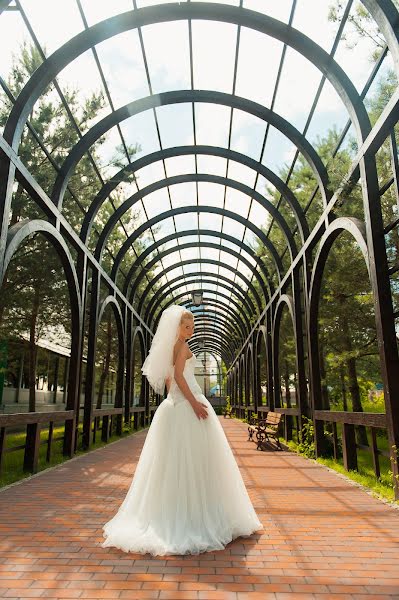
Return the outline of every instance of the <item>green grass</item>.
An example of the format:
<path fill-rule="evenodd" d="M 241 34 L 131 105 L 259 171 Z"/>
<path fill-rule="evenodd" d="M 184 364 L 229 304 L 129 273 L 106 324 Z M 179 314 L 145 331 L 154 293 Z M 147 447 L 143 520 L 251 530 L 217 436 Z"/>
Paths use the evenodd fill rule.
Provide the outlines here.
<path fill-rule="evenodd" d="M 3 454 L 3 464 L 0 476 L 0 488 L 29 477 L 31 473 L 23 471 L 24 449 Z M 69 457 L 63 455 L 62 450 L 64 441 L 60 440 L 52 443 L 52 450 L 50 462 L 46 462 L 47 445 L 40 445 L 38 467 L 38 472 L 68 461 Z M 6 436 L 6 448 L 9 448 L 25 444 L 26 432 L 25 431 L 18 433 L 11 433 Z M 130 435 L 140 430 L 129 429 L 124 427 L 121 437 L 113 433 L 109 439 L 109 443 Z M 101 440 L 101 428 L 96 433 L 96 443 L 91 445 L 90 450 L 91 451 L 108 445 Z M 64 425 L 53 429 L 53 438 L 57 438 L 62 436 L 64 432 Z M 42 429 L 40 435 L 41 441 L 47 441 L 48 437 L 48 429 Z M 87 453 L 89 451 L 79 448 L 74 455 L 77 456 Z M 79 423 L 79 431 L 82 432 L 83 424 Z M 78 437 L 80 443 L 81 436 Z"/>
<path fill-rule="evenodd" d="M 395 501 L 392 477 L 390 470 L 390 463 L 388 458 L 383 456 L 379 456 L 381 476 L 378 480 L 374 472 L 372 455 L 365 450 L 357 449 L 358 471 L 347 471 L 344 466 L 342 458 L 336 460 L 332 458 L 317 458 L 316 461 L 321 464 L 326 466 L 365 487 L 378 496 L 390 501 Z M 387 440 L 383 438 L 378 438 L 378 449 L 385 450 L 389 449 Z M 297 444 L 295 441 L 285 442 L 291 451 L 297 452 Z"/>

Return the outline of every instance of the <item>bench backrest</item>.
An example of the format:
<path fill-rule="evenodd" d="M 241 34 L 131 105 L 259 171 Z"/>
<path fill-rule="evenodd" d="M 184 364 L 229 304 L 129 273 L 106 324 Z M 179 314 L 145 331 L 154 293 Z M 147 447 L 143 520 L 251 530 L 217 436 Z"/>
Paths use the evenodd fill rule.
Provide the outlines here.
<path fill-rule="evenodd" d="M 270 425 L 278 425 L 280 422 L 282 417 L 282 413 L 268 412 L 266 419 L 266 423 Z"/>

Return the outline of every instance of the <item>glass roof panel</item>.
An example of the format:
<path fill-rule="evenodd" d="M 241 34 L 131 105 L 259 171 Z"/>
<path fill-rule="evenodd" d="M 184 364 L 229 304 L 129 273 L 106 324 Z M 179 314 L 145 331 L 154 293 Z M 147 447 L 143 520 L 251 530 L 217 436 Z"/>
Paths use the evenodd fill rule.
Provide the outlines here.
<path fill-rule="evenodd" d="M 236 151 L 249 156 L 255 160 L 259 160 L 266 129 L 266 122 L 250 114 L 240 110 L 235 109 L 233 112 L 233 120 L 232 131 L 231 148 Z"/>
<path fill-rule="evenodd" d="M 200 237 L 200 241 L 206 243 L 220 243 L 220 238 L 219 238 L 215 236 L 205 235 L 201 235 Z"/>
<path fill-rule="evenodd" d="M 226 4 L 238 6 L 240 1 L 241 0 L 218 0 L 218 3 L 222 4 Z M 193 0 L 191 1 L 198 2 L 207 2 L 210 0 Z"/>
<path fill-rule="evenodd" d="M 185 173 L 190 174 L 195 172 L 195 160 L 194 155 L 184 155 L 180 156 L 169 158 L 165 160 L 166 170 L 168 177 Z"/>
<path fill-rule="evenodd" d="M 154 116 L 152 111 L 147 111 L 142 113 L 135 115 L 124 121 L 120 125 L 124 137 L 132 144 L 138 144 L 140 148 L 136 156 L 136 158 L 143 155 L 146 155 L 159 150 L 159 143 L 156 130 Z"/>
<path fill-rule="evenodd" d="M 293 23 L 293 27 L 299 30 L 328 52 L 331 50 L 336 34 L 339 25 L 328 20 L 329 12 L 332 2 L 320 2 L 320 0 L 303 0 L 297 3 Z"/>
<path fill-rule="evenodd" d="M 250 202 L 250 197 L 239 191 L 232 188 L 227 188 L 226 197 L 226 209 L 247 218 L 249 210 Z"/>
<path fill-rule="evenodd" d="M 73 0 L 63 0 L 63 2 L 54 2 L 54 0 L 24 0 L 22 3 L 23 8 L 37 37 L 45 44 L 47 56 L 52 53 L 63 44 L 83 30 L 84 26 L 75 1 Z"/>
<path fill-rule="evenodd" d="M 230 248 L 234 250 L 235 251 L 239 252 L 240 250 L 239 246 L 235 243 L 233 243 L 228 240 L 222 239 L 221 242 L 221 247 L 224 248 Z"/>
<path fill-rule="evenodd" d="M 190 104 L 174 104 L 157 107 L 156 112 L 161 133 L 162 146 L 165 148 L 186 145 L 190 145 L 194 143 L 193 133 L 192 108 Z"/>
<path fill-rule="evenodd" d="M 228 217 L 225 217 L 223 221 L 223 227 L 222 231 L 225 233 L 235 237 L 238 239 L 241 239 L 244 232 L 244 225 L 233 220 Z"/>
<path fill-rule="evenodd" d="M 250 229 L 246 229 L 245 235 L 243 240 L 245 244 L 254 249 L 254 248 L 257 243 L 258 239 L 255 233 L 253 233 Z"/>
<path fill-rule="evenodd" d="M 289 162 L 289 160 L 293 158 L 296 148 L 293 143 L 278 130 L 271 126 L 270 127 L 262 163 L 277 174 L 279 174 L 284 164 Z"/>
<path fill-rule="evenodd" d="M 258 175 L 256 187 L 256 191 L 260 193 L 269 199 L 270 199 L 267 193 L 266 194 L 267 189 L 275 189 L 266 178 L 263 177 L 263 175 Z"/>
<path fill-rule="evenodd" d="M 132 4 L 131 0 L 114 0 L 111 2 L 93 2 L 89 0 L 80 0 L 84 10 L 89 26 L 91 26 L 98 22 L 115 15 L 132 9 Z"/>
<path fill-rule="evenodd" d="M 197 144 L 212 145 L 216 146 L 227 147 L 229 131 L 231 109 L 225 106 L 200 103 L 195 104 L 196 128 L 196 132 Z"/>
<path fill-rule="evenodd" d="M 165 211 L 170 209 L 169 197 L 166 188 L 162 188 L 146 196 L 145 195 L 144 204 L 147 214 L 150 219 Z"/>
<path fill-rule="evenodd" d="M 202 212 L 199 216 L 199 225 L 201 229 L 209 229 L 220 230 L 222 221 L 222 216 L 217 214 L 210 213 L 206 213 Z"/>
<path fill-rule="evenodd" d="M 257 172 L 242 164 L 235 161 L 229 161 L 228 173 L 228 177 L 246 185 L 253 188 L 255 183 L 256 173 Z"/>
<path fill-rule="evenodd" d="M 227 164 L 227 160 L 223 158 L 215 156 L 201 155 L 197 155 L 198 173 L 205 173 L 217 175 L 221 176 L 225 176 L 226 172 Z"/>
<path fill-rule="evenodd" d="M 155 93 L 178 89 L 190 89 L 190 77 L 189 52 L 188 30 L 187 23 L 183 21 L 177 21 L 175 22 L 168 22 L 151 25 L 142 28 L 143 40 L 148 63 L 153 93 Z"/>
<path fill-rule="evenodd" d="M 195 182 L 187 182 L 170 186 L 170 189 L 173 209 L 174 208 L 185 206 L 196 205 L 196 189 Z"/>
<path fill-rule="evenodd" d="M 149 95 L 149 89 L 143 60 L 140 45 L 138 31 L 132 30 L 112 37 L 104 41 L 96 46 L 97 53 L 107 82 L 115 109 L 139 98 L 144 97 Z"/>
<path fill-rule="evenodd" d="M 249 219 L 252 223 L 254 223 L 259 227 L 266 227 L 270 220 L 270 213 L 262 206 L 258 202 L 254 201 L 251 208 L 250 212 Z"/>
<path fill-rule="evenodd" d="M 214 90 L 231 93 L 232 87 L 234 63 L 235 49 L 237 34 L 237 27 L 234 25 L 209 21 L 201 21 L 193 20 L 192 25 L 193 59 L 194 73 L 194 87 L 198 89 L 209 90 Z"/>
<path fill-rule="evenodd" d="M 142 189 L 155 182 L 163 180 L 165 177 L 162 161 L 158 161 L 140 169 L 135 173 L 139 187 Z"/>
<path fill-rule="evenodd" d="M 219 260 L 219 250 L 212 248 L 201 248 L 201 257 L 203 258 L 215 260 Z M 215 243 L 215 242 L 216 241 L 212 242 Z"/>
<path fill-rule="evenodd" d="M 300 54 L 291 48 L 287 48 L 287 50 L 278 91 L 274 110 L 298 129 L 302 131 L 313 102 L 313 100 L 322 76 L 321 72 L 309 61 Z"/>
<path fill-rule="evenodd" d="M 216 206 L 223 209 L 224 191 L 224 186 L 220 184 L 216 184 L 211 182 L 198 182 L 199 200 L 199 205 Z"/>
<path fill-rule="evenodd" d="M 98 146 L 97 152 L 104 166 L 101 166 L 100 169 L 104 178 L 107 179 L 113 175 L 121 169 L 119 167 L 110 163 L 110 159 L 116 155 L 115 150 L 119 143 L 120 145 L 120 138 L 119 133 L 116 127 L 112 127 L 103 138 L 103 143 Z M 126 165 L 126 158 L 124 162 Z"/>
<path fill-rule="evenodd" d="M 190 243 L 195 243 L 197 244 L 199 240 L 199 236 L 197 235 L 186 235 L 180 238 L 181 243 L 185 243 L 183 244 Z M 173 243 L 176 245 L 176 242 Z"/>
<path fill-rule="evenodd" d="M 175 252 L 172 253 L 162 258 L 162 263 L 164 268 L 171 266 L 180 262 L 180 257 L 179 253 Z"/>
<path fill-rule="evenodd" d="M 167 276 L 170 281 L 175 278 L 183 276 L 183 268 L 178 266 L 177 267 L 169 272 L 168 272 Z"/>
<path fill-rule="evenodd" d="M 197 261 L 199 258 L 199 250 L 198 246 L 192 248 L 182 249 L 180 252 L 183 261 L 188 260 L 193 261 Z M 176 254 L 174 257 L 176 262 L 178 260 L 178 256 Z"/>
<path fill-rule="evenodd" d="M 159 223 L 157 225 L 155 229 L 154 230 L 154 236 L 157 241 L 170 234 L 174 233 L 175 231 L 173 220 L 170 216 L 169 218 L 165 219 Z"/>
<path fill-rule="evenodd" d="M 197 213 L 192 212 L 185 214 L 177 215 L 173 218 L 175 218 L 176 227 L 177 231 L 180 231 L 190 229 L 197 229 Z"/>
<path fill-rule="evenodd" d="M 160 252 L 166 250 L 177 247 L 176 246 L 176 240 L 173 239 L 169 241 L 162 244 L 163 245 L 159 247 L 159 250 Z M 185 240 L 186 242 L 186 238 L 184 238 Z"/>
<path fill-rule="evenodd" d="M 316 147 L 318 138 L 322 138 L 331 128 L 333 124 L 337 126 L 338 131 L 343 129 L 349 117 L 347 112 L 344 108 L 341 100 L 332 85 L 326 80 L 319 101 L 308 130 L 305 137 Z"/>
<path fill-rule="evenodd" d="M 201 270 L 201 266 L 200 263 L 193 262 L 193 263 L 186 265 L 185 264 L 183 268 L 184 274 L 188 274 L 199 271 Z"/>
<path fill-rule="evenodd" d="M 165 4 L 173 2 L 175 2 L 175 0 L 136 0 L 137 7 L 140 8 L 147 6 L 151 6 L 157 4 Z"/>
<path fill-rule="evenodd" d="M 241 29 L 240 44 L 237 73 L 236 95 L 244 97 L 270 108 L 283 46 L 281 42 L 263 34 L 244 27 Z"/>
<path fill-rule="evenodd" d="M 243 0 L 243 6 L 244 8 L 267 14 L 272 17 L 287 23 L 289 18 L 293 1 L 294 0 L 280 0 L 277 2 L 274 0 Z"/>
<path fill-rule="evenodd" d="M 232 271 L 223 267 L 221 267 L 219 272 L 220 274 L 221 275 L 227 277 L 231 279 L 232 275 Z M 237 260 L 235 260 L 234 263 L 231 264 L 232 268 L 236 270 L 237 268 Z M 243 272 L 244 268 L 242 264 L 240 266 L 239 272 L 243 274 Z"/>
<path fill-rule="evenodd" d="M 1 57 L 0 65 L 1 65 L 0 73 L 3 78 L 6 79 L 8 74 L 11 70 L 13 59 L 13 55 L 18 56 L 19 52 L 19 48 L 26 36 L 26 29 L 21 16 L 18 11 L 6 11 L 1 14 L 0 23 L 0 39 L 2 40 Z"/>
<path fill-rule="evenodd" d="M 217 275 L 218 273 L 218 267 L 219 266 L 208 263 L 202 265 L 202 270 Z M 230 275 L 231 277 L 231 272 Z"/>

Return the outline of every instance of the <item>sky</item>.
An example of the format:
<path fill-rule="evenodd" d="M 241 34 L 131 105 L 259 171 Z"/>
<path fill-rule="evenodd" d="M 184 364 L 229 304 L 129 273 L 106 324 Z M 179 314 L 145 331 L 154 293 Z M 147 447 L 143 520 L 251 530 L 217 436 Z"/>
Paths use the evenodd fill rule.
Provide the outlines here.
<path fill-rule="evenodd" d="M 189 33 L 187 21 L 144 26 L 142 32 L 153 93 L 190 88 Z M 192 21 L 194 88 L 232 93 L 237 26 L 207 21 Z M 115 108 L 150 94 L 138 32 L 130 31 L 109 39 L 96 47 Z M 281 43 L 265 35 L 241 28 L 235 94 L 270 107 L 282 49 Z M 317 68 L 293 49 L 288 48 L 274 110 L 302 132 L 322 75 Z M 239 110 L 234 110 L 230 148 L 260 161 L 276 173 L 291 160 L 295 152 L 293 144 L 278 131 L 271 126 L 263 157 L 261 153 L 266 127 L 266 122 Z M 84 28 L 76 0 L 20 0 L 36 35 L 49 55 Z M 327 19 L 331 0 L 298 0 L 292 25 L 330 52 L 338 26 Z M 194 144 L 191 104 L 164 106 L 156 110 L 162 147 Z M 227 147 L 231 112 L 228 107 L 206 104 L 195 104 L 196 143 Z M 306 137 L 312 144 L 334 124 L 340 129 L 347 121 L 348 115 L 340 99 L 330 84 L 326 82 Z M 19 12 L 8 12 L 0 17 L 0 75 L 6 80 L 10 70 L 13 54 L 17 55 L 20 44 L 30 38 Z M 103 88 L 92 54 L 89 50 L 61 72 L 58 79 L 62 89 L 69 87 L 80 89 L 82 99 Z M 358 90 L 362 88 L 372 68 L 370 57 L 372 47 L 369 41 L 363 40 L 354 50 L 341 41 L 334 59 L 343 67 Z M 149 111 L 131 117 L 120 125 L 127 143 L 141 145 L 139 156 L 159 150 L 160 146 L 153 111 Z M 89 26 L 116 14 L 133 9 L 133 0 L 81 0 Z M 239 191 L 228 188 L 226 192 L 226 207 L 259 224 L 267 222 L 269 218 L 264 208 Z M 261 12 L 286 23 L 290 15 L 293 0 L 243 0 L 244 8 Z M 168 205 L 168 194 L 166 188 L 147 196 L 139 211 L 141 221 L 156 215 Z M 176 225 L 182 229 L 201 227 L 214 229 L 222 225 L 220 217 L 202 212 L 199 219 L 193 214 L 178 216 Z M 199 204 L 222 206 L 225 191 L 223 186 L 211 183 L 199 183 Z M 169 187 L 173 207 L 196 203 L 196 184 L 188 183 Z M 225 175 L 227 165 L 225 159 L 202 156 L 198 158 L 198 172 Z M 193 173 L 195 168 L 194 157 L 188 156 L 165 161 L 168 177 L 182 172 Z M 227 175 L 251 187 L 255 185 L 254 171 L 230 160 Z M 163 164 L 157 163 L 137 172 L 140 189 L 164 177 Z M 253 234 L 231 219 L 225 218 L 222 231 L 253 244 Z M 101 158 L 106 163 L 121 140 L 115 127 L 109 134 L 101 149 Z M 173 224 L 170 219 L 163 224 L 157 239 L 173 231 Z M 166 3 L 161 0 L 137 0 L 137 8 Z M 199 249 L 182 250 L 182 259 L 199 257 Z M 174 253 L 165 258 L 160 268 L 175 264 L 178 256 Z M 257 192 L 265 193 L 266 181 L 259 176 L 256 187 Z M 238 261 L 223 252 L 224 263 L 236 266 Z M 215 258 L 216 251 L 201 250 L 201 257 Z M 223 4 L 238 6 L 239 0 L 223 0 Z M 167 278 L 173 278 L 182 268 L 176 268 Z M 108 104 L 99 116 L 101 118 L 110 111 Z M 184 272 L 197 270 L 195 263 Z M 246 267 L 241 266 L 243 274 L 250 274 Z M 388 57 L 385 68 L 391 66 Z"/>

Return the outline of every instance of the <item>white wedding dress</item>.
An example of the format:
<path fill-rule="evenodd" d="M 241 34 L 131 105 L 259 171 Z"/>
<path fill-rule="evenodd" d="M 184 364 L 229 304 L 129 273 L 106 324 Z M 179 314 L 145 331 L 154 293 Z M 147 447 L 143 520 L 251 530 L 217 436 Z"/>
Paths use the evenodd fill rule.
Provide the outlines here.
<path fill-rule="evenodd" d="M 195 397 L 207 406 L 208 418 L 199 420 L 173 378 L 168 396 L 161 403 L 155 413 L 144 443 L 130 487 L 124 500 L 115 516 L 103 526 L 105 539 L 101 547 L 113 546 L 126 552 L 149 553 L 155 556 L 171 554 L 198 554 L 206 551 L 221 550 L 228 543 L 239 536 L 248 536 L 263 527 L 253 507 L 234 456 L 218 418 L 210 403 L 203 394 L 195 378 L 196 356 L 186 359 L 184 376 Z"/>

